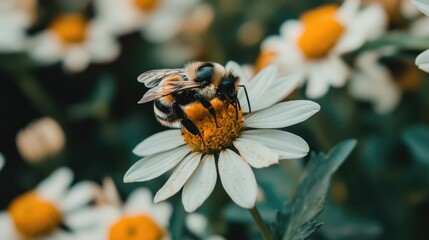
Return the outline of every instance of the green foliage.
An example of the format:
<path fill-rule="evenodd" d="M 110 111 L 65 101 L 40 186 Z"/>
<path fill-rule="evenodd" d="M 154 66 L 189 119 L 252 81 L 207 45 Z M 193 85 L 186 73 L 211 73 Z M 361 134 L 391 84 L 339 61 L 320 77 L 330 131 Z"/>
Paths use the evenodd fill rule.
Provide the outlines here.
<path fill-rule="evenodd" d="M 413 126 L 406 129 L 403 134 L 403 139 L 411 152 L 412 155 L 414 159 L 420 162 L 425 164 L 429 164 L 429 128 L 424 126 L 418 125 L 417 126 Z"/>
<path fill-rule="evenodd" d="M 335 147 L 326 155 L 323 153 L 313 154 L 308 164 L 298 188 L 295 196 L 291 203 L 285 203 L 278 213 L 276 221 L 272 226 L 273 231 L 276 239 L 291 240 L 305 239 L 318 229 L 322 224 L 315 220 L 323 210 L 326 194 L 329 188 L 331 178 L 334 173 L 349 155 L 356 145 L 356 140 L 346 140 Z"/>

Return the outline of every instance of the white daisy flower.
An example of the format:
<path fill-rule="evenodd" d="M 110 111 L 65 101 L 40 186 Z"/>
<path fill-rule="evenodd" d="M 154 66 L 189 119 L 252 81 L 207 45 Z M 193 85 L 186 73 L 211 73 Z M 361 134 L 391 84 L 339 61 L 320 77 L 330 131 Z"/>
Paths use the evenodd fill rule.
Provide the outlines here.
<path fill-rule="evenodd" d="M 282 73 L 290 73 L 300 70 L 304 70 L 307 81 L 306 95 L 311 98 L 317 98 L 323 96 L 328 91 L 329 86 L 340 87 L 344 85 L 349 75 L 349 68 L 341 58 L 342 54 L 355 50 L 361 46 L 367 41 L 382 35 L 386 25 L 387 19 L 386 15 L 382 7 L 377 4 L 371 5 L 359 11 L 360 4 L 360 0 L 345 0 L 343 4 L 339 7 L 333 4 L 320 7 L 303 14 L 298 20 L 288 20 L 280 27 L 280 36 L 273 36 L 266 39 L 262 44 L 261 57 L 269 58 L 265 60 L 259 60 L 264 64 L 274 64 L 279 66 Z"/>
<path fill-rule="evenodd" d="M 428 37 L 429 35 L 429 18 L 425 17 L 420 18 L 415 21 L 414 21 L 410 28 L 410 33 L 416 36 L 423 37 Z M 417 57 L 415 62 L 416 62 L 417 67 L 426 72 L 429 72 L 429 50 L 426 50 Z"/>
<path fill-rule="evenodd" d="M 68 219 L 67 223 L 76 233 L 74 239 L 89 240 L 87 239 L 108 240 L 122 240 L 145 239 L 152 240 L 169 239 L 169 235 L 167 229 L 172 212 L 172 206 L 168 203 L 152 204 L 152 193 L 147 189 L 141 188 L 134 191 L 123 206 L 121 205 L 107 203 L 103 205 L 81 210 Z"/>
<path fill-rule="evenodd" d="M 70 214 L 91 201 L 94 195 L 95 185 L 89 182 L 79 182 L 68 190 L 67 188 L 71 183 L 73 178 L 73 174 L 69 168 L 61 168 L 52 173 L 49 177 L 37 185 L 37 187 L 32 191 L 14 199 L 6 211 L 0 212 L 0 239 L 14 240 L 29 239 L 58 240 L 67 239 L 73 239 L 71 235 L 60 228 L 61 223 L 70 216 Z"/>
<path fill-rule="evenodd" d="M 375 111 L 381 114 L 391 113 L 396 107 L 400 101 L 402 92 L 399 86 L 395 82 L 394 78 L 388 68 L 379 63 L 381 52 L 366 52 L 359 56 L 356 61 L 357 70 L 352 73 L 349 88 L 351 95 L 358 99 L 364 100 L 372 103 Z"/>
<path fill-rule="evenodd" d="M 113 34 L 110 31 L 108 26 L 100 19 L 96 18 L 92 20 L 88 20 L 82 15 L 78 13 L 66 13 L 56 17 L 47 29 L 35 36 L 32 42 L 30 50 L 30 55 L 35 59 L 44 64 L 51 64 L 62 60 L 64 68 L 68 71 L 73 72 L 78 72 L 86 69 L 91 62 L 98 63 L 105 63 L 113 60 L 120 54 L 120 46 Z"/>
<path fill-rule="evenodd" d="M 33 21 L 34 7 L 36 3 L 34 0 L 29 0 L 25 1 L 19 0 L 2 0 L 0 3 L 0 30 L 1 28 L 0 37 L 0 52 L 8 53 L 13 52 L 23 51 L 25 46 L 26 38 L 26 32 L 27 28 L 31 25 Z"/>
<path fill-rule="evenodd" d="M 120 0 L 95 0 L 98 15 L 112 30 L 118 34 L 124 34 L 139 30 L 140 30 L 146 39 L 156 42 L 163 42 L 168 40 L 177 35 L 177 34 L 181 29 L 186 17 L 191 9 L 200 0 Z"/>
<path fill-rule="evenodd" d="M 186 211 L 193 212 L 206 200 L 213 190 L 217 180 L 217 170 L 224 189 L 236 204 L 244 208 L 253 208 L 257 197 L 257 183 L 251 167 L 261 168 L 276 164 L 279 160 L 301 158 L 307 155 L 309 147 L 301 137 L 275 128 L 283 128 L 303 121 L 319 111 L 320 107 L 317 103 L 306 100 L 280 102 L 295 86 L 301 77 L 297 74 L 279 79 L 275 77 L 277 71 L 275 67 L 268 67 L 260 72 L 251 80 L 245 78 L 243 72 L 236 63 L 228 63 L 226 69 L 231 71 L 240 76 L 240 83 L 246 86 L 252 109 L 252 113 L 248 114 L 248 104 L 242 104 L 242 108 L 237 115 L 234 107 L 217 99 L 210 101 L 216 112 L 218 128 L 211 116 L 201 105 L 197 104 L 191 108 L 183 108 L 191 121 L 196 125 L 201 133 L 204 143 L 200 137 L 193 135 L 184 129 L 168 130 L 154 135 L 146 139 L 135 147 L 133 153 L 144 158 L 134 164 L 127 172 L 124 178 L 124 182 L 138 182 L 151 180 L 165 173 L 177 165 L 171 176 L 162 188 L 156 193 L 154 201 L 159 202 L 170 197 L 183 188 L 182 195 L 182 202 Z M 244 91 L 239 91 L 238 98 L 241 103 L 247 103 Z"/>

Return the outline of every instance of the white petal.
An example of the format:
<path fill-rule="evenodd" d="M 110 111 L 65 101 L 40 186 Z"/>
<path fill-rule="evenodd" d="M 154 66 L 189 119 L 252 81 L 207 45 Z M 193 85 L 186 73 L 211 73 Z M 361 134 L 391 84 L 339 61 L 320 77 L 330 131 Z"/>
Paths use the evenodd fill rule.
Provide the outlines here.
<path fill-rule="evenodd" d="M 250 166 L 238 155 L 231 150 L 227 149 L 219 154 L 218 168 L 221 182 L 225 190 L 234 202 L 238 205 L 244 208 L 251 208 L 255 206 L 256 199 L 257 195 L 257 185 L 255 177 Z"/>
<path fill-rule="evenodd" d="M 296 101 L 291 101 L 279 103 L 269 108 L 250 114 L 245 120 L 245 126 L 255 128 L 281 128 L 293 125 L 300 122 L 304 121 L 313 115 L 320 110 L 320 106 L 316 103 L 312 101 L 306 100 L 294 100 Z"/>
<path fill-rule="evenodd" d="M 65 195 L 60 203 L 60 207 L 63 211 L 67 212 L 72 211 L 89 203 L 94 198 L 96 191 L 97 187 L 94 183 L 87 181 L 81 181 L 72 187 Z"/>
<path fill-rule="evenodd" d="M 280 101 L 286 97 L 297 85 L 303 78 L 305 76 L 301 73 L 296 73 L 291 75 L 278 79 L 274 82 L 274 86 L 270 87 L 263 98 L 262 97 L 259 101 L 253 102 L 251 104 L 252 111 L 257 111 L 268 107 Z"/>
<path fill-rule="evenodd" d="M 144 213 L 148 213 L 152 207 L 153 206 L 152 201 L 152 193 L 148 190 L 150 189 L 143 188 L 139 188 L 135 190 L 134 190 L 128 198 L 125 204 L 124 208 L 124 212 L 127 213 L 132 214 L 137 212 Z"/>
<path fill-rule="evenodd" d="M 428 2 L 424 0 L 412 0 L 412 3 L 420 10 L 425 14 L 428 16 L 429 16 L 429 2 Z"/>
<path fill-rule="evenodd" d="M 284 41 L 295 41 L 301 36 L 304 29 L 304 27 L 303 25 L 300 21 L 296 20 L 286 20 L 280 27 L 280 31 L 279 29 L 280 35 Z"/>
<path fill-rule="evenodd" d="M 184 146 L 177 148 L 164 152 L 153 155 L 148 156 L 140 160 L 133 165 L 126 173 L 124 177 L 124 182 L 128 182 L 147 181 L 157 177 L 161 175 L 169 170 L 178 164 L 191 150 L 188 146 Z"/>
<path fill-rule="evenodd" d="M 329 88 L 329 77 L 327 76 L 325 71 L 320 71 L 323 67 L 321 62 L 317 62 L 319 63 L 314 63 L 310 66 L 308 70 L 309 74 L 307 82 L 306 91 L 306 96 L 313 99 L 315 98 L 319 98 L 323 96 L 328 92 Z"/>
<path fill-rule="evenodd" d="M 11 216 L 5 211 L 1 212 L 0 213 L 0 239 L 11 240 L 19 240 L 21 239 L 20 236 L 19 236 L 12 219 L 11 220 Z"/>
<path fill-rule="evenodd" d="M 185 184 L 182 193 L 182 202 L 186 211 L 191 212 L 195 211 L 208 197 L 212 192 L 215 186 L 217 178 L 217 175 L 215 163 L 215 159 L 213 155 L 205 155 L 201 161 L 198 167 Z"/>
<path fill-rule="evenodd" d="M 256 102 L 267 96 L 265 94 L 266 90 L 270 88 L 275 79 L 277 71 L 277 68 L 273 66 L 268 66 L 263 69 L 259 72 L 257 74 L 251 81 L 248 89 L 247 89 L 251 102 Z"/>
<path fill-rule="evenodd" d="M 257 141 L 252 140 L 245 138 L 237 138 L 233 143 L 245 161 L 246 160 L 253 168 L 261 168 L 269 166 L 278 163 L 279 158 L 278 154 L 273 151 Z"/>
<path fill-rule="evenodd" d="M 343 87 L 350 74 L 349 68 L 348 67 L 340 57 L 335 56 L 331 56 L 324 62 L 322 71 L 324 71 L 329 81 L 330 85 L 334 86 L 335 87 Z"/>
<path fill-rule="evenodd" d="M 93 229 L 99 227 L 101 227 L 109 223 L 120 216 L 121 212 L 119 208 L 113 206 L 107 205 L 92 207 L 87 207 L 80 210 L 74 211 L 73 213 L 65 215 L 65 224 L 74 231 L 81 231 L 89 229 Z"/>
<path fill-rule="evenodd" d="M 185 220 L 186 226 L 193 234 L 195 234 L 200 237 L 204 235 L 207 230 L 208 223 L 208 219 L 203 215 L 198 213 L 193 213 L 187 215 Z"/>
<path fill-rule="evenodd" d="M 153 135 L 147 138 L 140 143 L 133 149 L 133 153 L 141 157 L 158 153 L 172 149 L 185 144 L 181 135 L 180 130 L 168 130 Z"/>
<path fill-rule="evenodd" d="M 178 15 L 171 12 L 167 13 L 157 14 L 151 17 L 150 23 L 145 27 L 144 31 L 144 35 L 147 40 L 154 42 L 165 42 L 169 40 L 175 36 L 178 32 L 182 23 L 180 16 L 176 16 Z M 169 31 L 165 31 L 166 28 Z"/>
<path fill-rule="evenodd" d="M 68 47 L 65 54 L 64 58 L 63 63 L 65 70 L 72 72 L 79 72 L 84 70 L 89 66 L 91 58 L 89 52 L 82 46 L 81 46 L 75 45 L 77 46 Z"/>
<path fill-rule="evenodd" d="M 353 19 L 356 13 L 359 9 L 360 5 L 360 0 L 345 0 L 340 7 L 337 13 L 337 17 L 339 21 L 346 25 L 350 23 L 350 21 L 353 21 Z"/>
<path fill-rule="evenodd" d="M 166 228 L 168 227 L 171 216 L 173 212 L 173 208 L 171 204 L 167 202 L 161 202 L 163 203 L 156 204 L 152 207 L 149 214 L 152 218 L 157 224 Z"/>
<path fill-rule="evenodd" d="M 416 59 L 416 65 L 422 70 L 426 72 L 429 72 L 429 50 L 427 50 L 420 54 L 419 54 L 417 58 Z"/>
<path fill-rule="evenodd" d="M 183 186 L 188 179 L 196 169 L 200 161 L 202 154 L 193 152 L 186 157 L 182 161 L 174 171 L 162 188 L 155 194 L 154 202 L 157 203 L 166 199 L 177 193 Z"/>
<path fill-rule="evenodd" d="M 251 139 L 259 142 L 271 149 L 278 154 L 280 159 L 293 159 L 300 158 L 306 156 L 309 150 L 309 147 L 305 140 L 298 136 L 294 134 L 287 132 L 279 130 L 274 130 L 270 129 L 268 130 L 249 130 L 242 133 L 240 137 L 246 139 Z"/>
<path fill-rule="evenodd" d="M 50 31 L 46 31 L 36 36 L 30 42 L 29 52 L 32 57 L 38 61 L 44 64 L 51 64 L 56 62 L 60 60 L 64 55 L 64 48 L 61 42 L 55 34 Z"/>
<path fill-rule="evenodd" d="M 382 35 L 385 31 L 387 23 L 387 17 L 383 9 L 380 5 L 376 4 L 372 4 L 372 5 L 362 10 L 354 17 L 341 38 L 333 49 L 332 51 L 340 54 L 352 51 L 360 47 L 368 40 L 372 40 Z"/>
<path fill-rule="evenodd" d="M 50 176 L 38 184 L 36 188 L 37 193 L 43 198 L 47 200 L 55 203 L 59 203 L 62 198 L 68 187 L 71 183 L 73 179 L 73 175 L 72 171 L 68 168 L 63 167 L 54 171 Z"/>
<path fill-rule="evenodd" d="M 85 46 L 88 50 L 92 61 L 98 63 L 104 63 L 109 62 L 117 58 L 120 52 L 120 46 L 114 36 L 108 31 L 111 31 L 105 22 L 101 21 L 94 21 L 90 24 L 89 28 L 87 40 Z"/>

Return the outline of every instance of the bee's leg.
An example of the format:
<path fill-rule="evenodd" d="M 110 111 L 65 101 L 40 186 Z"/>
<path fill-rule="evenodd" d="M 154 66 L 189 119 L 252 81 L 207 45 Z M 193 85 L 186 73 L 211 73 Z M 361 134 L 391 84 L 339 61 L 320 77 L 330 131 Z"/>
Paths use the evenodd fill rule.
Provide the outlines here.
<path fill-rule="evenodd" d="M 195 94 L 196 99 L 209 111 L 210 115 L 212 115 L 213 116 L 215 121 L 216 127 L 219 127 L 217 121 L 216 113 L 214 108 L 213 108 L 212 104 L 199 94 Z"/>
<path fill-rule="evenodd" d="M 176 105 L 174 108 L 177 115 L 181 120 L 180 119 L 181 124 L 188 132 L 192 134 L 192 135 L 199 136 L 202 142 L 203 146 L 205 146 L 205 143 L 201 133 L 196 125 L 191 121 L 183 110 L 180 106 Z"/>

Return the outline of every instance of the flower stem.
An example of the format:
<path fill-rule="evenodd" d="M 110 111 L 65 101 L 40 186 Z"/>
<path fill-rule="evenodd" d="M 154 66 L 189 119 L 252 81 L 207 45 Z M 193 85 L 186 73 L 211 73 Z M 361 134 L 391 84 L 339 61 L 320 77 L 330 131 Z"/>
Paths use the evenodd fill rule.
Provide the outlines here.
<path fill-rule="evenodd" d="M 257 224 L 262 235 L 264 239 L 265 240 L 272 240 L 271 232 L 270 231 L 265 223 L 262 218 L 256 206 L 252 207 L 254 208 L 249 209 L 249 211 L 253 218 Z"/>

